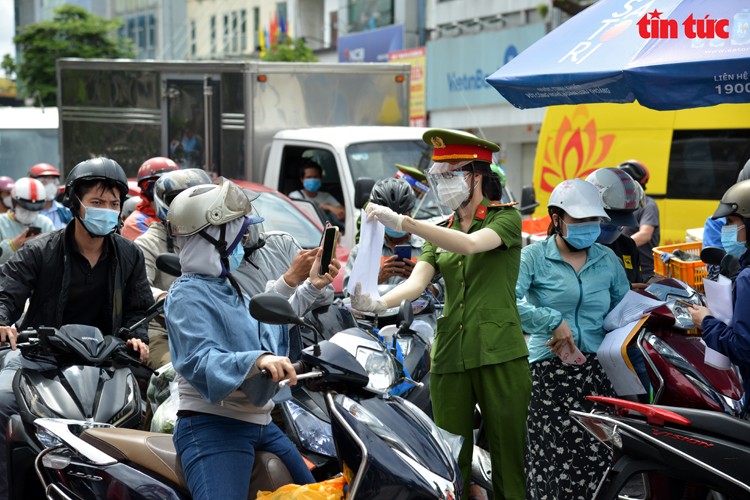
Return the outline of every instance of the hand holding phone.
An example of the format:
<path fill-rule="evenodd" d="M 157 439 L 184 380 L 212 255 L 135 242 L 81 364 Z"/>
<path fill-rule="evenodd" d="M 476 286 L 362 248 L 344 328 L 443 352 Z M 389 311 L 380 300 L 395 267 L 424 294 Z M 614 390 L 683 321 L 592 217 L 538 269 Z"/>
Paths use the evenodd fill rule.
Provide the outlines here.
<path fill-rule="evenodd" d="M 30 237 L 35 236 L 41 234 L 41 228 L 36 226 L 29 226 L 27 232 L 27 237 Z"/>
<path fill-rule="evenodd" d="M 328 271 L 329 266 L 334 255 L 336 245 L 339 233 L 338 227 L 329 225 L 325 228 L 321 244 L 323 251 L 321 257 L 320 267 L 318 273 L 320 276 L 325 275 Z"/>
<path fill-rule="evenodd" d="M 394 248 L 394 253 L 397 257 L 397 260 L 411 260 L 411 253 L 412 249 L 411 245 L 396 245 Z"/>

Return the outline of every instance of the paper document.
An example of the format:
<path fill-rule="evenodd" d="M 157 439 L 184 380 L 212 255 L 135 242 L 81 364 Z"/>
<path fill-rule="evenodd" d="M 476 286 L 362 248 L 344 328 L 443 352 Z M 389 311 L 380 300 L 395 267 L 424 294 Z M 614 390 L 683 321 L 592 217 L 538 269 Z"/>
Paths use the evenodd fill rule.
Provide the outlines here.
<path fill-rule="evenodd" d="M 707 306 L 713 316 L 720 321 L 732 327 L 733 308 L 732 289 L 732 284 L 731 280 L 723 276 L 719 276 L 719 281 L 715 281 L 707 279 L 704 280 L 704 286 Z"/>
<path fill-rule="evenodd" d="M 597 357 L 611 382 L 617 394 L 621 396 L 640 394 L 644 394 L 646 391 L 639 379 L 627 354 L 627 347 L 633 337 L 638 333 L 649 316 L 646 316 L 607 333 L 597 352 Z"/>
<path fill-rule="evenodd" d="M 623 326 L 636 321 L 658 307 L 665 304 L 665 302 L 653 299 L 642 295 L 630 290 L 605 318 L 603 328 L 608 331 L 615 330 Z"/>
<path fill-rule="evenodd" d="M 373 299 L 379 298 L 378 287 L 378 277 L 384 240 L 384 226 L 376 220 L 367 220 L 367 216 L 363 211 L 362 215 L 359 246 L 347 287 L 348 293 L 353 294 L 357 282 L 361 283 L 361 293 L 369 293 Z"/>

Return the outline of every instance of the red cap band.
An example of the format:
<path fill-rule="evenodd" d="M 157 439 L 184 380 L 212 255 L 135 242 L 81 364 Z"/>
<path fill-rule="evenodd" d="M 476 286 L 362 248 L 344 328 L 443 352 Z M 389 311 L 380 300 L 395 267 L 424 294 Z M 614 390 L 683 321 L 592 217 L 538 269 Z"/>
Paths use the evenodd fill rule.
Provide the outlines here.
<path fill-rule="evenodd" d="M 432 159 L 434 161 L 443 161 L 479 160 L 492 163 L 492 152 L 484 147 L 464 144 L 452 144 L 439 148 L 434 148 Z"/>

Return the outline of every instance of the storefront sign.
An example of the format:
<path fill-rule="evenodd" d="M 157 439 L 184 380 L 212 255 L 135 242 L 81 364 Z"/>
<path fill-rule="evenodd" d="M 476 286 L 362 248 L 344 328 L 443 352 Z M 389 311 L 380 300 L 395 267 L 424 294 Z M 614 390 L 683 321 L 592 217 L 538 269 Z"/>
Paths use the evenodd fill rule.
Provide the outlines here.
<path fill-rule="evenodd" d="M 389 62 L 411 64 L 410 85 L 410 102 L 409 111 L 410 125 L 422 127 L 426 126 L 425 78 L 426 62 L 426 51 L 425 47 L 417 47 L 419 48 L 407 49 L 389 53 Z"/>

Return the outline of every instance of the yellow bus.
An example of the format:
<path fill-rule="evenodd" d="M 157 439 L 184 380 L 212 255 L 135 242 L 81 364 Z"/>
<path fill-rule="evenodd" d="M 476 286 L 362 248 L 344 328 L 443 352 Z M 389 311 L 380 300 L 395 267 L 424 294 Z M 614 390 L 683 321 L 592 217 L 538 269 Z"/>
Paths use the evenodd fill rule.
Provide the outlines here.
<path fill-rule="evenodd" d="M 583 178 L 598 168 L 616 166 L 629 159 L 637 159 L 649 169 L 650 175 L 646 193 L 656 200 L 660 213 L 661 245 L 684 242 L 687 229 L 702 227 L 707 217 L 713 213 L 723 192 L 735 182 L 740 169 L 750 157 L 750 104 L 732 104 L 678 111 L 656 111 L 634 104 L 602 104 L 554 106 L 547 109 L 541 130 L 534 165 L 534 184 L 540 205 L 535 214 L 538 218 L 547 214 L 546 206 L 552 189 L 562 180 L 576 177 Z"/>

